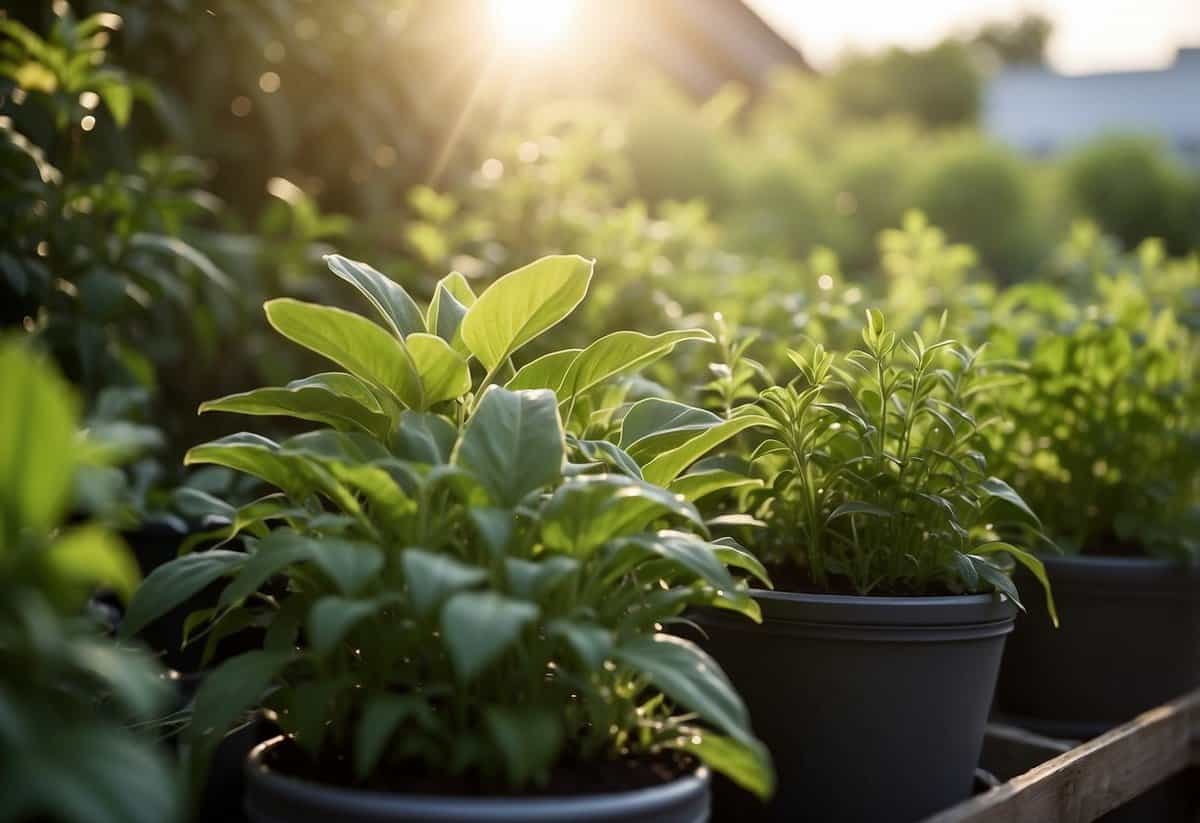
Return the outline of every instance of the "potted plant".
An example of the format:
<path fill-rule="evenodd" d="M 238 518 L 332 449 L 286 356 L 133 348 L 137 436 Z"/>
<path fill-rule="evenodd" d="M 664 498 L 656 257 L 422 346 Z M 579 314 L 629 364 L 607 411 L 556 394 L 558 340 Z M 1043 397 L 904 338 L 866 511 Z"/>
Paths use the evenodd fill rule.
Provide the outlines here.
<path fill-rule="evenodd" d="M 139 581 L 135 562 L 119 539 L 99 522 L 66 522 L 80 468 L 105 463 L 112 451 L 77 434 L 77 404 L 73 393 L 46 358 L 32 353 L 22 340 L 0 340 L 0 428 L 5 434 L 0 450 L 0 718 L 0 768 L 4 787 L 0 794 L 0 820 L 96 821 L 100 823 L 160 823 L 179 819 L 182 810 L 168 766 L 154 742 L 130 727 L 157 717 L 174 691 L 150 658 L 135 648 L 115 645 L 104 634 L 102 616 L 88 605 L 96 586 L 106 586 L 126 598 Z"/>
<path fill-rule="evenodd" d="M 798 375 L 732 410 L 734 420 L 755 420 L 764 432 L 748 455 L 763 485 L 741 489 L 738 507 L 756 521 L 737 525 L 780 589 L 751 591 L 762 610 L 762 626 L 703 610 L 694 615 L 710 651 L 746 698 L 779 771 L 779 790 L 770 811 L 773 819 L 916 820 L 969 795 L 1003 648 L 1020 601 L 1009 574 L 1015 560 L 1046 584 L 1041 562 L 997 532 L 1006 522 L 1036 530 L 1039 521 L 1009 485 L 988 474 L 982 431 L 989 423 L 989 388 L 1003 378 L 978 352 L 941 336 L 927 344 L 918 333 L 901 342 L 874 310 L 868 312 L 863 347 L 840 358 L 818 346 L 790 353 Z M 736 362 L 718 373 L 748 380 L 754 370 Z M 734 802 L 730 813 L 748 814 Z"/>
<path fill-rule="evenodd" d="M 686 333 L 661 340 L 631 333 L 517 370 L 508 363 L 517 349 L 568 315 L 586 292 L 593 264 L 576 257 L 551 257 L 509 274 L 475 297 L 461 277 L 447 277 L 423 312 L 388 279 L 364 265 L 333 257 L 331 267 L 366 294 L 387 327 L 341 310 L 286 301 L 268 303 L 268 317 L 278 330 L 348 369 L 210 403 L 221 410 L 294 415 L 330 426 L 278 442 L 247 432 L 192 448 L 186 461 L 238 468 L 279 490 L 237 510 L 227 535 L 242 534 L 244 550 L 216 549 L 184 556 L 149 575 L 133 601 L 126 624 L 133 631 L 214 580 L 223 587 L 216 607 L 189 620 L 193 633 L 213 635 L 233 626 L 258 625 L 266 629 L 262 648 L 233 657 L 212 672 L 197 692 L 187 735 L 199 770 L 223 732 L 249 708 L 266 706 L 286 734 L 255 749 L 248 758 L 246 807 L 252 820 L 561 819 L 584 814 L 595 820 L 705 820 L 708 815 L 708 765 L 762 796 L 771 793 L 772 776 L 767 752 L 750 732 L 746 708 L 716 663 L 691 642 L 662 632 L 687 606 L 706 605 L 757 616 L 757 607 L 727 566 L 765 578 L 759 562 L 733 545 L 710 542 L 705 524 L 691 503 L 635 476 L 608 471 L 618 453 L 565 434 L 559 402 L 666 353 Z M 513 388 L 549 363 L 564 364 L 572 388 L 561 398 L 548 389 Z"/>
<path fill-rule="evenodd" d="M 1027 378 L 1011 391 L 1006 425 L 995 430 L 994 438 L 1004 443 L 1005 468 L 1015 487 L 1045 513 L 1045 530 L 1066 553 L 1042 555 L 1067 619 L 1058 633 L 1045 630 L 1036 608 L 1019 620 L 1005 657 L 997 697 L 997 710 L 1044 733 L 1083 740 L 1200 685 L 1200 432 L 1200 402 L 1195 371 L 1197 348 L 1195 337 L 1170 308 L 1155 308 L 1146 281 L 1129 275 L 1100 279 L 1087 304 L 1078 305 L 1050 286 L 1013 287 L 997 307 L 996 345 L 1005 353 L 1028 358 Z"/>

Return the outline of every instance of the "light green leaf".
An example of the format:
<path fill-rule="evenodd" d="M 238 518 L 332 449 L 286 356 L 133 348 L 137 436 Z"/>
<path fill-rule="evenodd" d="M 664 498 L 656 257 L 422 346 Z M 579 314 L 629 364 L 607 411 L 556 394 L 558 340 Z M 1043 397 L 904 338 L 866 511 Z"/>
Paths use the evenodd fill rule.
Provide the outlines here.
<path fill-rule="evenodd" d="M 634 331 L 618 331 L 594 341 L 575 358 L 560 385 L 560 400 L 566 401 L 618 376 L 636 371 L 658 360 L 672 351 L 678 343 L 689 340 L 713 341 L 712 336 L 703 329 L 666 331 L 653 337 Z"/>
<path fill-rule="evenodd" d="M 860 514 L 873 517 L 890 518 L 893 514 L 886 509 L 863 501 L 849 501 L 840 505 L 826 517 L 826 523 L 830 523 L 838 518 Z"/>
<path fill-rule="evenodd" d="M 98 585 L 104 585 L 117 592 L 127 602 L 141 579 L 137 564 L 122 541 L 103 527 L 96 525 L 87 525 L 64 532 L 46 549 L 45 561 L 57 579 L 68 582 L 82 590 Z"/>
<path fill-rule="evenodd" d="M 672 481 L 691 464 L 722 443 L 749 428 L 762 425 L 762 419 L 754 417 L 738 417 L 723 422 L 704 431 L 671 450 L 662 453 L 643 466 L 643 475 L 648 482 L 664 486 Z"/>
<path fill-rule="evenodd" d="M 981 483 L 982 490 L 991 498 L 984 507 L 990 511 L 992 507 L 1001 503 L 1008 512 L 1015 513 L 1018 521 L 1032 526 L 1040 530 L 1042 526 L 1040 520 L 1020 495 L 1008 484 L 996 477 L 989 477 Z"/>
<path fill-rule="evenodd" d="M 619 446 L 637 457 L 634 451 L 645 449 L 645 445 L 653 438 L 658 452 L 676 446 L 699 433 L 720 424 L 723 419 L 712 412 L 674 401 L 651 396 L 632 405 L 623 420 Z"/>
<path fill-rule="evenodd" d="M 678 494 L 693 503 L 708 495 L 718 491 L 760 487 L 763 485 L 761 480 L 723 469 L 709 469 L 711 470 L 695 471 L 677 478 L 670 483 L 669 488 L 671 492 Z"/>
<path fill-rule="evenodd" d="M 232 574 L 247 560 L 247 555 L 241 552 L 214 549 L 183 556 L 160 566 L 149 574 L 134 594 L 121 625 L 121 636 L 130 637 L 150 623 L 221 577 Z"/>
<path fill-rule="evenodd" d="M 408 595 L 418 616 L 427 616 L 448 596 L 463 589 L 475 586 L 487 579 L 486 571 L 478 567 L 466 565 L 444 554 L 438 554 L 417 548 L 408 548 L 401 553 L 401 561 L 408 587 Z"/>
<path fill-rule="evenodd" d="M 240 433 L 194 447 L 185 454 L 184 465 L 214 464 L 246 473 L 258 478 L 282 490 L 294 499 L 301 499 L 313 488 L 315 481 L 303 457 L 281 453 L 279 445 L 265 438 L 251 433 Z"/>
<path fill-rule="evenodd" d="M 756 740 L 738 740 L 714 734 L 703 729 L 681 729 L 679 734 L 664 745 L 690 753 L 706 765 L 764 800 L 768 799 L 775 790 L 775 775 L 770 755 L 765 746 Z"/>
<path fill-rule="evenodd" d="M 325 263 L 335 275 L 354 286 L 367 300 L 377 312 L 397 338 L 404 339 L 410 334 L 427 331 L 420 309 L 407 292 L 391 279 L 366 264 L 334 254 L 325 256 Z"/>
<path fill-rule="evenodd" d="M 57 524 L 68 503 L 75 466 L 76 402 L 71 390 L 46 358 L 36 355 L 15 339 L 0 344 L 0 373 L 3 377 L 3 388 L 0 392 L 0 533 L 14 534 L 26 529 L 41 533 Z M 8 547 L 0 546 L 0 554 Z"/>
<path fill-rule="evenodd" d="M 1055 627 L 1059 627 L 1059 618 L 1057 613 L 1050 581 L 1042 560 L 1032 553 L 1006 542 L 998 541 L 981 545 L 975 548 L 974 553 L 983 556 L 999 552 L 1009 554 L 1014 560 L 1022 565 L 1038 580 L 1044 591 L 1046 602 L 1047 610 Z"/>
<path fill-rule="evenodd" d="M 483 293 L 469 309 L 461 324 L 461 334 L 468 348 L 488 370 L 493 370 L 522 346 L 568 316 L 582 300 L 588 289 L 595 262 L 576 256 L 558 255 L 546 257 L 499 278 Z"/>
<path fill-rule="evenodd" d="M 466 354 L 467 350 L 460 333 L 461 323 L 467 312 L 468 306 L 457 299 L 443 284 L 439 283 L 435 290 L 426 315 L 426 327 L 454 348 L 454 350 Z"/>
<path fill-rule="evenodd" d="M 528 493 L 552 483 L 561 476 L 565 459 L 564 435 L 554 393 L 545 390 L 514 392 L 493 385 L 487 391 L 466 426 L 454 452 L 453 464 L 471 470 L 496 502 L 511 508 Z"/>
<path fill-rule="evenodd" d="M 418 372 L 423 389 L 423 404 L 422 411 L 442 401 L 460 397 L 471 390 L 471 378 L 466 357 L 458 353 L 443 339 L 435 335 L 416 333 L 407 337 L 406 344 Z"/>
<path fill-rule="evenodd" d="M 377 437 L 386 436 L 390 419 L 379 411 L 373 411 L 357 401 L 333 392 L 309 379 L 288 384 L 286 387 L 267 387 L 236 394 L 205 402 L 199 408 L 200 413 L 213 411 L 257 415 L 281 415 L 325 424 L 340 430 L 361 430 Z"/>
<path fill-rule="evenodd" d="M 504 386 L 510 390 L 548 389 L 557 393 L 571 364 L 582 350 L 573 348 L 549 353 L 534 360 L 522 367 Z"/>
<path fill-rule="evenodd" d="M 282 298 L 266 302 L 265 308 L 270 324 L 285 337 L 337 363 L 355 376 L 389 394 L 402 404 L 411 408 L 422 408 L 424 402 L 420 378 L 416 366 L 403 343 L 367 319 L 341 309 Z"/>
<path fill-rule="evenodd" d="M 747 551 L 730 538 L 721 538 L 710 544 L 717 558 L 727 567 L 737 568 L 748 572 L 769 588 L 775 588 L 765 568 L 759 559 L 751 553 Z"/>
<path fill-rule="evenodd" d="M 633 638 L 615 648 L 614 657 L 639 672 L 670 699 L 739 741 L 752 741 L 749 715 L 743 702 L 717 663 L 705 652 L 688 640 L 663 634 Z"/>
<path fill-rule="evenodd" d="M 514 643 L 524 628 L 538 617 L 539 609 L 535 604 L 508 598 L 493 592 L 459 592 L 446 601 L 442 609 L 440 622 L 442 638 L 459 679 L 465 682 L 470 681 Z"/>

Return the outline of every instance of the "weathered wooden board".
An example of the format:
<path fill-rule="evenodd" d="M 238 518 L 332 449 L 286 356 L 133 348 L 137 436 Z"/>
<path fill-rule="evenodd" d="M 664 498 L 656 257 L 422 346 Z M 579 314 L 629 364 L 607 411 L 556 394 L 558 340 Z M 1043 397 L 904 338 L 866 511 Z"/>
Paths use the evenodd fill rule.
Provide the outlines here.
<path fill-rule="evenodd" d="M 1041 823 L 1087 823 L 1127 802 L 1175 774 L 1200 763 L 1200 690 L 1142 714 L 1132 721 L 1064 753 L 987 792 L 928 819 L 925 823 L 1012 823 L 1030 821 Z"/>

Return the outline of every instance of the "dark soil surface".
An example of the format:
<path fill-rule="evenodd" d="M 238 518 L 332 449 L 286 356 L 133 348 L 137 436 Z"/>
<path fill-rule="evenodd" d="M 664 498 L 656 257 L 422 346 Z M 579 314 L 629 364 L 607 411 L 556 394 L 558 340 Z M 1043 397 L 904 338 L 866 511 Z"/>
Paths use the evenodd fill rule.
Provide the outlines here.
<path fill-rule="evenodd" d="M 835 576 L 829 579 L 829 586 L 823 587 L 816 585 L 809 576 L 807 570 L 793 563 L 765 564 L 776 591 L 806 594 L 825 594 L 861 596 L 860 592 L 852 586 L 848 578 Z M 872 590 L 867 596 L 887 597 L 898 596 L 941 596 L 959 594 L 944 587 L 918 592 L 881 585 Z"/>
<path fill-rule="evenodd" d="M 360 784 L 354 780 L 350 758 L 329 753 L 315 761 L 299 747 L 289 742 L 273 747 L 264 760 L 270 768 L 285 775 L 316 783 L 342 788 L 354 788 L 403 794 L 469 797 L 537 797 L 611 793 L 663 785 L 698 768 L 695 760 L 676 751 L 586 763 L 564 763 L 554 770 L 545 786 L 530 786 L 517 791 L 503 784 L 487 783 L 470 776 L 450 776 L 431 773 L 419 763 L 413 763 L 409 768 L 385 769 Z"/>

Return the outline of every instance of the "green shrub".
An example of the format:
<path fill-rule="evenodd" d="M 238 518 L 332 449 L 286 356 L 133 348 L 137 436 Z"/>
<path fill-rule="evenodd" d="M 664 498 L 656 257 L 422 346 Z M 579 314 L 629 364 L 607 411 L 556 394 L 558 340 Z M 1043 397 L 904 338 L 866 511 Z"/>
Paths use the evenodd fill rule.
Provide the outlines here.
<path fill-rule="evenodd" d="M 1082 147 L 1066 160 L 1064 169 L 1065 187 L 1083 214 L 1096 220 L 1105 231 L 1118 237 L 1128 249 L 1148 237 L 1162 237 L 1172 252 L 1181 253 L 1200 247 L 1200 177 L 1187 169 L 1159 142 L 1145 137 L 1114 135 Z"/>

